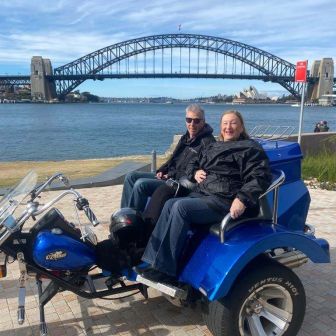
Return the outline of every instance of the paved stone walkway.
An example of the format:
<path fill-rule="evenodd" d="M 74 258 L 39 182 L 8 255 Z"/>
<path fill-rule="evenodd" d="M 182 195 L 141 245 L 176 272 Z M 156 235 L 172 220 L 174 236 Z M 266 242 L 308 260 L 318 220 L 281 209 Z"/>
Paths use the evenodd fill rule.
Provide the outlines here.
<path fill-rule="evenodd" d="M 98 335 L 108 336 L 113 335 L 143 335 L 147 336 L 154 335 L 158 336 L 173 335 L 179 336 L 186 335 L 211 335 L 202 321 L 200 309 L 185 308 L 181 309 L 174 306 L 154 290 L 149 290 L 150 300 L 146 300 L 140 295 L 135 295 L 128 298 L 109 301 L 99 299 L 91 300 L 82 299 L 69 292 L 58 293 L 46 306 L 46 319 L 50 336 Z M 336 336 L 336 269 L 335 264 L 336 252 L 336 191 L 312 190 L 311 191 L 312 201 L 307 222 L 316 226 L 316 235 L 327 239 L 331 247 L 332 264 L 315 264 L 309 263 L 295 270 L 303 282 L 305 287 L 307 298 L 307 308 L 304 323 L 298 336 Z M 18 336 L 39 335 L 39 319 L 36 290 L 34 280 L 30 280 L 27 288 L 26 307 L 26 322 L 20 327 L 17 322 L 17 291 L 18 268 L 16 262 L 8 266 L 8 276 L 0 281 L 0 336 Z M 121 186 L 81 189 L 80 192 L 90 200 L 91 206 L 102 224 L 95 229 L 99 239 L 105 239 L 107 235 L 109 219 L 112 212 L 118 208 L 121 192 Z M 63 200 L 60 204 L 60 209 L 67 218 L 74 218 L 71 202 Z M 49 198 L 60 192 L 47 192 Z"/>

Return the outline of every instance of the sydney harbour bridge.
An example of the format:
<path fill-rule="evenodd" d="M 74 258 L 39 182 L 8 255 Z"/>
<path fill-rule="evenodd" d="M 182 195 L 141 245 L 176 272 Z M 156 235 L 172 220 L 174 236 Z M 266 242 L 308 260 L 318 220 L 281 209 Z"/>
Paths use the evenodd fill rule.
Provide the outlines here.
<path fill-rule="evenodd" d="M 49 100 L 57 97 L 61 99 L 85 81 L 90 80 L 120 79 L 127 78 L 201 78 L 224 79 L 242 79 L 261 80 L 277 83 L 299 99 L 302 89 L 302 84 L 294 82 L 295 65 L 271 53 L 243 43 L 219 37 L 191 34 L 165 34 L 143 37 L 129 40 L 111 45 L 88 54 L 62 66 L 52 69 L 50 60 L 38 56 L 32 57 L 31 74 L 14 76 L 0 75 L 0 87 L 31 85 L 32 98 L 36 100 Z M 319 77 L 310 75 L 308 81 L 312 87 L 318 83 Z"/>

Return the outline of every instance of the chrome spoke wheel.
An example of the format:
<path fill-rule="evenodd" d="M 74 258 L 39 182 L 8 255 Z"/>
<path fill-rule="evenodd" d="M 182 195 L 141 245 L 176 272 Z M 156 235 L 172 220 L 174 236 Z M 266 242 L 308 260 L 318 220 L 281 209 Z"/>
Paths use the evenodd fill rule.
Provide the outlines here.
<path fill-rule="evenodd" d="M 284 334 L 288 328 L 292 320 L 293 312 L 293 303 L 292 298 L 288 290 L 281 285 L 273 284 L 269 284 L 258 288 L 249 295 L 243 304 L 239 314 L 239 328 L 241 336 L 280 336 Z"/>
<path fill-rule="evenodd" d="M 204 318 L 209 329 L 214 336 L 290 336 L 297 335 L 303 322 L 306 302 L 304 289 L 300 280 L 292 270 L 276 262 L 260 257 L 244 272 L 236 282 L 229 295 L 217 301 L 213 301 L 208 303 L 204 310 Z"/>

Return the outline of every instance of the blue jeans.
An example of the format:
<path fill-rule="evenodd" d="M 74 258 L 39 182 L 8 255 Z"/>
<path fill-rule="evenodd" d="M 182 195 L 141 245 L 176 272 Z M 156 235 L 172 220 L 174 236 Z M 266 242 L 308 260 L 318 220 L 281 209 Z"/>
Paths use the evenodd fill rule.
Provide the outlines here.
<path fill-rule="evenodd" d="M 223 214 L 215 211 L 208 206 L 204 199 L 200 198 L 182 197 L 184 198 L 176 198 L 168 200 L 165 204 L 161 214 L 150 238 L 143 256 L 142 261 L 146 262 L 156 269 L 172 276 L 176 276 L 178 271 L 178 262 L 186 242 L 188 235 L 188 231 L 192 228 L 221 221 L 223 218 Z"/>
<path fill-rule="evenodd" d="M 140 211 L 143 211 L 147 203 L 148 198 L 153 194 L 157 187 L 158 187 L 166 182 L 164 180 L 160 180 L 156 178 L 154 173 L 134 171 L 135 172 L 128 173 L 125 178 L 121 200 L 121 208 L 130 207 Z"/>

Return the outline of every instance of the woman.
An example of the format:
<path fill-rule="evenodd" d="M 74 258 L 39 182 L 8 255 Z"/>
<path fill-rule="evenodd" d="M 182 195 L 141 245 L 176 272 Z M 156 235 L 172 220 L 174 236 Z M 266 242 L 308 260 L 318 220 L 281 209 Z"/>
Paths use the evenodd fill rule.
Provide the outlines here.
<path fill-rule="evenodd" d="M 198 184 L 195 190 L 186 197 L 170 199 L 165 203 L 164 207 L 148 243 L 142 259 L 149 266 L 136 270 L 144 276 L 155 281 L 163 281 L 167 275 L 175 278 L 178 273 L 178 262 L 187 238 L 188 231 L 192 228 L 208 225 L 222 220 L 229 211 L 233 219 L 242 215 L 245 211 L 255 209 L 258 205 L 258 199 L 271 183 L 271 175 L 267 158 L 261 146 L 255 141 L 250 139 L 245 129 L 243 118 L 238 111 L 225 111 L 221 117 L 220 130 L 220 141 L 208 145 L 200 154 L 197 159 L 193 160 L 187 167 L 187 174 L 189 178 L 194 179 Z"/>

